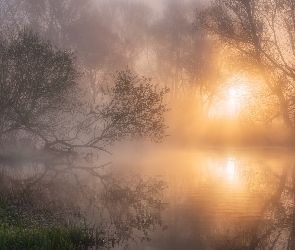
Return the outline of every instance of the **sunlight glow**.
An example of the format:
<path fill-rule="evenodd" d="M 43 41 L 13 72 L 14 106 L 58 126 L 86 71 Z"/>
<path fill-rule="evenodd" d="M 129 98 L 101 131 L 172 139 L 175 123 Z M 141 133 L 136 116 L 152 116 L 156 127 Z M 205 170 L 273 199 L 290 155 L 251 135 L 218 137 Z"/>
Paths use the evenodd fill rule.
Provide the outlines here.
<path fill-rule="evenodd" d="M 249 97 L 250 93 L 250 87 L 252 83 L 252 80 L 246 76 L 239 74 L 230 77 L 226 80 L 225 85 L 223 89 L 220 93 L 220 99 L 214 105 L 210 111 L 210 117 L 222 117 L 228 119 L 236 119 L 241 113 L 245 107 L 246 101 Z"/>
<path fill-rule="evenodd" d="M 227 90 L 225 107 L 225 111 L 228 117 L 235 118 L 240 113 L 243 106 L 243 101 L 245 100 L 245 96 L 248 92 L 247 87 L 249 84 L 249 80 L 247 77 L 240 75 L 235 75 L 227 80 L 227 85 L 228 83 L 231 87 Z"/>
<path fill-rule="evenodd" d="M 227 162 L 225 166 L 224 165 L 223 177 L 227 184 L 236 189 L 238 189 L 239 188 L 241 183 L 239 182 L 241 181 L 239 177 L 239 170 L 236 162 L 234 158 L 227 158 Z"/>
<path fill-rule="evenodd" d="M 240 170 L 237 162 L 235 158 L 229 157 L 220 162 L 213 161 L 209 163 L 211 175 L 212 173 L 217 179 L 219 184 L 221 184 L 229 188 L 237 190 L 241 188 Z"/>
<path fill-rule="evenodd" d="M 235 178 L 236 174 L 235 167 L 235 163 L 234 159 L 230 158 L 228 158 L 226 169 L 226 173 L 227 177 L 229 180 L 233 180 Z"/>
<path fill-rule="evenodd" d="M 226 105 L 226 111 L 229 117 L 230 117 L 234 118 L 239 110 L 239 102 L 240 100 L 238 99 L 237 92 L 235 89 L 231 88 L 229 91 L 229 94 Z"/>
<path fill-rule="evenodd" d="M 232 88 L 231 89 L 230 87 L 229 92 L 230 97 L 235 97 L 237 93 L 236 89 Z"/>

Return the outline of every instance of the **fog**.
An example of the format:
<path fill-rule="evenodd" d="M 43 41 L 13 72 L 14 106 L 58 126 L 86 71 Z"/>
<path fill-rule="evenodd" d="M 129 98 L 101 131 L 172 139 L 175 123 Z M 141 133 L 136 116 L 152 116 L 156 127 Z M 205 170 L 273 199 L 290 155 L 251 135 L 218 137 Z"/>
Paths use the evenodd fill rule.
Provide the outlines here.
<path fill-rule="evenodd" d="M 30 249 L 29 245 L 20 245 L 28 240 L 16 239 L 13 232 L 27 228 L 37 240 L 35 228 L 53 230 L 58 225 L 67 230 L 73 226 L 85 227 L 90 240 L 69 241 L 78 249 L 239 249 L 295 249 L 294 195 L 295 67 L 294 39 L 295 29 L 294 17 L 295 9 L 292 1 L 160 0 L 0 0 L 0 180 L 0 211 L 13 211 L 0 217 L 0 222 L 6 223 L 11 230 L 0 227 L 0 232 L 7 237 L 0 249 Z M 51 241 L 53 249 L 72 249 L 67 245 L 56 245 Z"/>

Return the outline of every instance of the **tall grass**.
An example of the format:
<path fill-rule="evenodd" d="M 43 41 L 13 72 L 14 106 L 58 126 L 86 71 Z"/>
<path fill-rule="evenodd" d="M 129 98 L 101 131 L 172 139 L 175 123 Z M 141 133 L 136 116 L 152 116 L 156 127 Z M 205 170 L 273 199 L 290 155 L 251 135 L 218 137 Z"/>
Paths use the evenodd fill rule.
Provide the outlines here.
<path fill-rule="evenodd" d="M 42 225 L 36 221 L 30 221 L 30 226 L 25 222 L 29 219 L 24 220 L 24 216 L 27 216 L 19 207 L 9 204 L 9 199 L 0 197 L 0 250 L 24 250 L 28 249 L 49 250 L 62 250 L 69 249 L 67 250 L 89 249 L 89 248 L 100 249 L 104 247 L 109 247 L 114 244 L 114 240 L 107 238 L 103 230 L 97 227 L 88 225 L 85 223 L 80 224 L 62 223 L 48 226 Z"/>
<path fill-rule="evenodd" d="M 78 249 L 87 249 L 91 247 L 95 247 L 98 249 L 106 245 L 106 241 L 104 238 L 103 232 L 96 229 L 87 227 L 86 225 L 80 226 L 73 225 L 57 226 L 49 228 L 39 227 L 25 228 L 17 226 L 17 227 L 11 225 L 5 224 L 0 225 L 0 249 L 15 250 L 34 249 L 39 250 L 43 249 L 50 250 L 67 249 L 71 250 Z"/>

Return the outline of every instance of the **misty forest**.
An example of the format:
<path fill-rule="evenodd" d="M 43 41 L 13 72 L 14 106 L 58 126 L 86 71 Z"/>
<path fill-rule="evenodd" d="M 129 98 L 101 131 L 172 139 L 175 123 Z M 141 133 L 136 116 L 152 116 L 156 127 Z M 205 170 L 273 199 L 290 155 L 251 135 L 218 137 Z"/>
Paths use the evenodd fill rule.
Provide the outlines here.
<path fill-rule="evenodd" d="M 37 0 L 0 0 L 0 249 L 7 250 L 45 249 L 50 250 L 106 249 L 125 250 L 250 250 L 261 249 L 295 250 L 295 2 L 291 0 Z"/>

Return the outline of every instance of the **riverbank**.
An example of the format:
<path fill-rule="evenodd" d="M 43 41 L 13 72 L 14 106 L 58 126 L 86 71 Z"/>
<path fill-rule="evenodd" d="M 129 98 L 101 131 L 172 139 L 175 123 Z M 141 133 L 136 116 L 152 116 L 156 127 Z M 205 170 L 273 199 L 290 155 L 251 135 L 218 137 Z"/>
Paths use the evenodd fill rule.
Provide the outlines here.
<path fill-rule="evenodd" d="M 15 200 L 15 197 L 1 194 L 0 197 L 0 249 L 5 250 L 15 249 L 16 250 L 34 249 L 43 250 L 50 250 L 67 249 L 72 250 L 93 248 L 100 249 L 114 244 L 114 240 L 107 238 L 103 230 L 93 225 L 88 225 L 80 219 L 76 220 L 76 222 L 71 222 L 57 218 L 59 221 L 55 221 L 54 216 L 51 211 L 43 210 L 29 210 L 29 206 Z"/>

